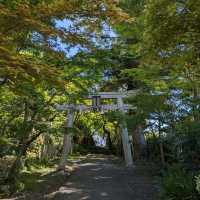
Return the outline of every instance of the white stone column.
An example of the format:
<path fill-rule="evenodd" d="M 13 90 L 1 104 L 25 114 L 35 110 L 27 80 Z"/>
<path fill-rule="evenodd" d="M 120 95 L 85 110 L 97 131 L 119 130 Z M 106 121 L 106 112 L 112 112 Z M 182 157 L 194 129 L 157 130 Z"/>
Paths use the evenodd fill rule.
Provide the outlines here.
<path fill-rule="evenodd" d="M 75 113 L 73 109 L 71 109 L 68 111 L 68 115 L 66 123 L 66 129 L 64 134 L 63 143 L 63 149 L 61 158 L 59 167 L 60 169 L 64 169 L 66 164 L 67 164 L 67 157 L 72 151 L 72 136 L 70 132 L 70 129 L 73 128 L 73 125 Z"/>
<path fill-rule="evenodd" d="M 122 120 L 121 119 L 120 125 L 122 132 L 122 139 L 124 154 L 126 165 L 129 166 L 133 165 L 133 160 L 131 150 L 131 145 L 129 141 L 129 137 L 128 132 L 126 121 L 125 122 L 125 120 L 123 115 Z M 120 109 L 120 110 L 122 113 L 124 115 L 125 112 L 123 108 L 123 100 L 122 98 L 118 98 L 117 100 L 118 106 Z"/>

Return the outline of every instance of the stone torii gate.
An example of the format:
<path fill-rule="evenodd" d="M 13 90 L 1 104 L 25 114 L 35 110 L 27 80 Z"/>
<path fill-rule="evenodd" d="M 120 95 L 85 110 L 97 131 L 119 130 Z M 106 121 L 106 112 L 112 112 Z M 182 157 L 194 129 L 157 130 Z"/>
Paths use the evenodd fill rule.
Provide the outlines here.
<path fill-rule="evenodd" d="M 136 94 L 136 91 L 130 91 L 128 92 L 101 92 L 94 94 L 90 94 L 85 98 L 88 99 L 92 99 L 92 106 L 83 105 L 83 104 L 78 105 L 70 104 L 56 105 L 57 109 L 61 111 L 68 110 L 68 114 L 66 123 L 66 127 L 67 131 L 65 131 L 63 142 L 63 151 L 61 160 L 60 164 L 60 168 L 64 167 L 66 164 L 67 160 L 67 156 L 70 152 L 72 147 L 70 130 L 73 126 L 75 112 L 85 112 L 93 110 L 103 112 L 119 110 L 124 116 L 126 112 L 131 109 L 135 109 L 130 105 L 128 104 L 124 104 L 123 99 Z M 131 149 L 131 143 L 129 139 L 128 131 L 125 119 L 124 119 L 120 121 L 120 125 L 122 132 L 122 138 L 123 148 L 126 165 L 129 166 L 133 165 L 133 159 Z M 107 105 L 101 104 L 101 99 L 115 99 L 117 100 L 117 104 L 111 104 Z"/>

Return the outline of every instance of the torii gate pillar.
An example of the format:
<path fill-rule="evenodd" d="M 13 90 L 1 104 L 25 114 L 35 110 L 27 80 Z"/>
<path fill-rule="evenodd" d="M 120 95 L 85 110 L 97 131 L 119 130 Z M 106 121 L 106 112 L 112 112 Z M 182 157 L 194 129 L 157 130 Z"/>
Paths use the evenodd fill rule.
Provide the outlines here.
<path fill-rule="evenodd" d="M 126 121 L 123 116 L 123 118 L 121 122 L 120 121 L 120 125 L 122 132 L 122 140 L 124 153 L 125 161 L 127 166 L 132 166 L 133 164 L 133 159 L 131 149 L 131 144 L 129 140 L 129 138 L 127 126 Z M 124 115 L 125 112 L 123 108 L 123 99 L 121 98 L 117 98 L 117 102 L 120 109 L 122 113 Z"/>
<path fill-rule="evenodd" d="M 63 138 L 63 147 L 62 154 L 59 166 L 59 169 L 63 169 L 64 170 L 65 168 L 66 163 L 67 165 L 67 157 L 72 151 L 72 137 L 71 130 L 73 127 L 75 112 L 73 109 L 69 109 L 68 112 L 68 116 L 66 121 L 64 137 Z"/>

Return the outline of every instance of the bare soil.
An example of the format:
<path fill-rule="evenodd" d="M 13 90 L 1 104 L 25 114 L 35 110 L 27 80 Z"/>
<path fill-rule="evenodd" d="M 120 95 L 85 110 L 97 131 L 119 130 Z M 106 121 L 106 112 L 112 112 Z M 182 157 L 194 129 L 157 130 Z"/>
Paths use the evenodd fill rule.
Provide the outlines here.
<path fill-rule="evenodd" d="M 49 200 L 159 200 L 154 174 L 151 166 L 147 165 L 145 166 L 140 164 L 133 167 L 125 167 L 121 161 L 115 157 L 111 156 L 99 155 L 88 155 L 86 159 L 75 162 L 76 170 L 69 177 L 65 174 L 52 174 L 47 177 L 45 187 L 39 189 L 39 191 L 34 191 L 33 193 L 23 194 L 22 196 L 11 199 L 15 199 L 40 200 L 44 199 Z"/>

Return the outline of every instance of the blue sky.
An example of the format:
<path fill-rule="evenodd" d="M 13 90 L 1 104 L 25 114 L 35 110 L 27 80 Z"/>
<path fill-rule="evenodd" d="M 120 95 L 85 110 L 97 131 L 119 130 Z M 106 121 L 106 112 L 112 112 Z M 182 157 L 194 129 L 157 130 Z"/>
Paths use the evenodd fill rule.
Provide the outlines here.
<path fill-rule="evenodd" d="M 76 55 L 78 53 L 82 51 L 88 51 L 88 49 L 84 47 L 79 44 L 75 45 L 66 44 L 62 43 L 61 39 L 58 38 L 57 40 L 56 47 L 55 47 L 57 50 L 62 51 L 66 53 L 67 57 L 72 57 Z M 75 30 L 75 23 L 79 22 L 78 21 L 74 21 L 67 19 L 63 19 L 65 20 L 56 20 L 56 26 L 58 29 L 62 29 L 68 31 L 76 32 L 77 30 Z M 107 48 L 111 47 L 112 43 L 112 41 L 110 41 L 106 40 L 105 43 L 101 40 L 103 39 L 98 39 L 98 37 L 96 33 L 92 33 L 93 38 L 91 38 L 91 40 L 94 44 L 100 48 Z M 103 30 L 102 33 L 103 36 L 112 38 L 116 38 L 117 35 L 111 27 L 106 23 L 102 23 Z M 80 33 L 84 33 L 84 27 L 81 27 L 78 31 Z"/>

